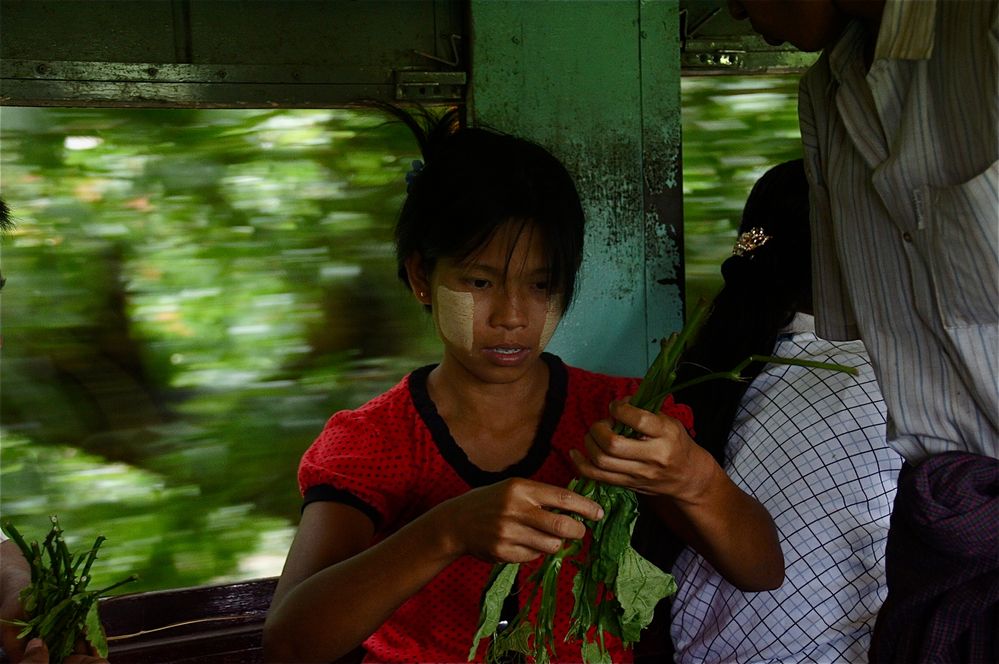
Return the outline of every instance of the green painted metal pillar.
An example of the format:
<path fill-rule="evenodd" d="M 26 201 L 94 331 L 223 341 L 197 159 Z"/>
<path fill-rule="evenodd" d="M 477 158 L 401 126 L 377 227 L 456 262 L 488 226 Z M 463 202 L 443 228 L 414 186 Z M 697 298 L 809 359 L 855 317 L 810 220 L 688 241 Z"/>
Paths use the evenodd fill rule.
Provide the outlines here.
<path fill-rule="evenodd" d="M 549 348 L 575 366 L 621 375 L 642 375 L 658 350 L 658 341 L 683 324 L 683 298 L 679 14 L 678 0 L 470 0 L 471 72 L 468 109 L 470 121 L 520 135 L 542 144 L 564 161 L 577 183 L 589 224 L 578 298 Z"/>

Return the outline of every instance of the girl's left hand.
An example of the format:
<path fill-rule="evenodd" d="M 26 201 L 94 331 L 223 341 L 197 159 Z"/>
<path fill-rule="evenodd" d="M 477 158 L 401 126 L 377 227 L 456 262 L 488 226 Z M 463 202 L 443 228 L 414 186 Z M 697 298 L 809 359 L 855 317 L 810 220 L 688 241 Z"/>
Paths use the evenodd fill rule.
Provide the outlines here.
<path fill-rule="evenodd" d="M 591 479 L 629 488 L 637 492 L 661 496 L 647 501 L 673 533 L 704 556 L 727 580 L 741 590 L 754 592 L 779 588 L 784 576 L 784 562 L 776 528 L 770 515 L 760 502 L 738 487 L 709 453 L 693 441 L 680 421 L 663 413 L 652 413 L 619 401 L 611 404 L 610 413 L 614 419 L 629 426 L 644 437 L 640 440 L 630 439 L 612 432 L 612 420 L 602 420 L 592 426 L 585 440 L 586 454 L 571 452 L 581 474 Z"/>
<path fill-rule="evenodd" d="M 710 482 L 714 463 L 710 455 L 693 441 L 681 421 L 662 413 L 653 413 L 631 405 L 625 399 L 610 403 L 610 413 L 615 420 L 629 426 L 642 435 L 642 439 L 633 439 L 614 433 L 612 420 L 600 420 L 592 426 L 585 440 L 586 456 L 574 450 L 570 454 L 582 475 L 591 479 L 629 488 L 641 494 L 669 496 L 679 501 L 696 502 Z"/>

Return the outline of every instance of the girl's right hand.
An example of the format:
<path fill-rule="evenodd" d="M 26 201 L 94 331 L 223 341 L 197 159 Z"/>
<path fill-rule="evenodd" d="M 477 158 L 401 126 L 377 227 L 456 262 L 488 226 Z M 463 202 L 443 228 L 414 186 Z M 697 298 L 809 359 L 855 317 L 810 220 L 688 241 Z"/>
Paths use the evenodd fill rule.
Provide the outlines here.
<path fill-rule="evenodd" d="M 527 562 L 542 555 L 558 552 L 566 539 L 581 539 L 585 534 L 585 526 L 570 514 L 575 514 L 592 521 L 603 518 L 603 511 L 599 504 L 565 488 L 520 478 L 514 478 L 472 490 L 441 505 L 442 524 L 458 554 L 469 554 L 488 562 Z"/>

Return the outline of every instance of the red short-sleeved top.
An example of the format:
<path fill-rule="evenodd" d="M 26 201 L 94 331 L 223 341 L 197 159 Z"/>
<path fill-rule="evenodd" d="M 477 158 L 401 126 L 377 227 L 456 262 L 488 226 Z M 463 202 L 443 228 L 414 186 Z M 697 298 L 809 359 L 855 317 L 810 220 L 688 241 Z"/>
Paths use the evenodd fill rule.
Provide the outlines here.
<path fill-rule="evenodd" d="M 546 402 L 534 442 L 524 458 L 501 472 L 487 472 L 472 464 L 452 436 L 427 392 L 427 378 L 434 364 L 414 371 L 391 389 L 356 410 L 337 412 L 302 458 L 298 482 L 306 503 L 329 499 L 357 507 L 373 520 L 380 540 L 438 504 L 475 488 L 513 477 L 523 477 L 563 487 L 577 475 L 568 450 L 582 448 L 584 436 L 593 422 L 608 417 L 608 403 L 634 393 L 638 379 L 608 376 L 566 366 L 557 356 L 542 354 L 550 375 Z M 480 598 L 492 565 L 466 555 L 450 565 L 404 604 L 364 643 L 368 662 L 465 662 L 478 623 Z M 564 573 L 560 579 L 554 634 L 565 634 L 573 602 L 571 574 Z M 692 417 L 688 408 L 668 403 L 663 410 L 691 427 Z M 631 654 L 616 639 L 609 643 L 614 662 L 631 661 Z M 566 645 L 557 653 L 559 661 L 579 661 L 579 651 Z M 537 565 L 521 565 L 521 582 Z"/>

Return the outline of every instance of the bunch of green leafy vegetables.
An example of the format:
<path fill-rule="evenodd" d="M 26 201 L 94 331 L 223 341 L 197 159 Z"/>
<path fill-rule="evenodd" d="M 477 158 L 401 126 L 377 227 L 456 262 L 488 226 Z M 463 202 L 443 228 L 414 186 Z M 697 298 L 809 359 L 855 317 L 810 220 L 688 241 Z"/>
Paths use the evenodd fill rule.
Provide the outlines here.
<path fill-rule="evenodd" d="M 640 555 L 630 544 L 638 513 L 638 500 L 633 490 L 577 477 L 568 488 L 602 505 L 604 518 L 596 522 L 582 519 L 591 533 L 589 549 L 583 554 L 581 540 L 571 541 L 556 553 L 546 556 L 539 567 L 526 579 L 525 598 L 516 616 L 501 628 L 502 608 L 515 585 L 520 565 L 512 562 L 495 565 L 484 591 L 479 623 L 468 658 L 475 659 L 482 639 L 490 637 L 485 661 L 496 664 L 522 655 L 540 664 L 566 659 L 557 655 L 553 627 L 557 604 L 557 581 L 567 560 L 576 569 L 573 585 L 574 602 L 569 629 L 561 640 L 578 650 L 569 659 L 598 664 L 611 662 L 605 639 L 607 633 L 619 638 L 626 647 L 633 645 L 652 620 L 657 602 L 677 592 L 674 578 Z M 695 384 L 721 379 L 742 381 L 742 372 L 753 362 L 787 364 L 855 373 L 856 369 L 838 364 L 756 355 L 749 356 L 730 371 L 709 373 L 674 386 L 680 358 L 705 319 L 711 305 L 701 301 L 682 330 L 665 340 L 630 403 L 656 413 L 670 394 Z M 617 422 L 615 432 L 630 437 L 637 437 L 633 430 Z M 532 621 L 531 614 L 535 602 L 538 607 Z"/>
<path fill-rule="evenodd" d="M 57 517 L 52 515 L 50 532 L 41 544 L 36 541 L 29 544 L 10 521 L 4 521 L 0 528 L 18 546 L 30 566 L 31 583 L 21 591 L 20 602 L 28 618 L 10 622 L 23 628 L 18 635 L 19 638 L 41 638 L 49 648 L 50 662 L 61 662 L 72 652 L 79 641 L 84 640 L 102 657 L 107 657 L 107 641 L 99 616 L 98 599 L 113 589 L 137 579 L 135 575 L 98 590 L 86 590 L 91 579 L 90 571 L 106 538 L 99 535 L 89 550 L 73 557 L 66 544 Z"/>

